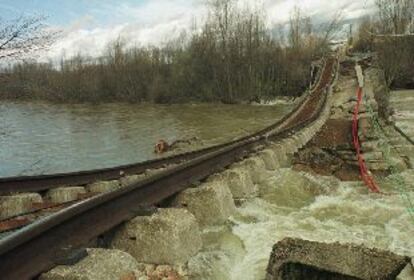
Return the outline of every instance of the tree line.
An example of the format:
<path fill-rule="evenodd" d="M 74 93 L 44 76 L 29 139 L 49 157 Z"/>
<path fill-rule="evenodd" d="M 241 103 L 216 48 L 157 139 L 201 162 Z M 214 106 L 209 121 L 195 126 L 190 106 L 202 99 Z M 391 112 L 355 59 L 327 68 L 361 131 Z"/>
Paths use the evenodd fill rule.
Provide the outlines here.
<path fill-rule="evenodd" d="M 414 1 L 410 0 L 376 0 L 377 10 L 376 15 L 372 17 L 365 17 L 361 22 L 356 37 L 355 49 L 358 51 L 369 52 L 376 52 L 378 63 L 383 71 L 384 79 L 385 83 L 388 88 L 414 88 Z"/>
<path fill-rule="evenodd" d="M 9 99 L 46 100 L 54 102 L 142 102 L 165 103 L 203 102 L 221 102 L 229 104 L 272 99 L 278 96 L 298 97 L 309 85 L 311 62 L 320 57 L 327 48 L 328 31 L 324 37 L 315 33 L 310 18 L 303 16 L 298 8 L 292 13 L 288 36 L 276 36 L 274 31 L 267 27 L 265 22 L 266 14 L 260 9 L 241 8 L 232 0 L 215 0 L 210 2 L 207 20 L 200 27 L 196 27 L 162 46 L 126 48 L 126 42 L 121 38 L 109 44 L 104 53 L 98 58 L 90 58 L 78 55 L 70 59 L 62 59 L 59 64 L 24 62 L 18 63 L 3 71 L 0 89 L 0 96 Z"/>

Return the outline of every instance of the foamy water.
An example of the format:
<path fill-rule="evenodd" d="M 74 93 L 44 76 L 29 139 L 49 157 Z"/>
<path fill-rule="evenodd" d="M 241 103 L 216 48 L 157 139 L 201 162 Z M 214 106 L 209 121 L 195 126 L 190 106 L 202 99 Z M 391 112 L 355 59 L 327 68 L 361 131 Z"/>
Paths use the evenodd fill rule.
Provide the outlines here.
<path fill-rule="evenodd" d="M 273 245 L 284 238 L 291 237 L 323 242 L 334 242 L 362 244 L 368 247 L 389 250 L 398 254 L 414 257 L 414 217 L 407 212 L 410 206 L 401 194 L 402 190 L 398 186 L 396 179 L 399 175 L 405 182 L 403 190 L 414 204 L 414 170 L 410 169 L 398 175 L 390 176 L 387 180 L 378 179 L 382 190 L 395 195 L 382 195 L 369 193 L 366 187 L 361 182 L 342 182 L 332 177 L 314 176 L 285 169 L 272 172 L 272 176 L 258 186 L 260 191 L 259 197 L 247 201 L 238 208 L 237 213 L 226 226 L 205 229 L 204 251 L 190 261 L 190 269 L 194 274 L 194 279 L 231 280 L 261 280 L 265 278 L 267 265 Z M 391 103 L 396 112 L 397 125 L 409 135 L 414 137 L 414 91 L 402 91 L 392 93 Z M 410 156 L 408 146 L 405 155 Z"/>
<path fill-rule="evenodd" d="M 409 214 L 405 204 L 399 195 L 386 196 L 368 193 L 367 189 L 360 183 L 344 183 L 328 177 L 315 177 L 305 174 L 286 169 L 273 172 L 274 176 L 259 185 L 261 192 L 260 197 L 249 200 L 239 207 L 237 215 L 231 218 L 231 223 L 226 226 L 206 230 L 205 235 L 210 237 L 205 239 L 206 245 L 204 251 L 192 260 L 190 269 L 199 272 L 194 279 L 237 280 L 253 280 L 264 279 L 271 250 L 274 244 L 286 237 L 293 237 L 316 241 L 364 244 L 365 246 L 386 249 L 402 255 L 414 256 L 414 220 Z M 414 170 L 409 170 L 402 175 L 409 183 L 414 175 Z M 383 184 L 383 189 L 390 192 L 393 188 L 391 184 Z M 413 196 L 413 186 L 409 185 L 410 192 Z"/>

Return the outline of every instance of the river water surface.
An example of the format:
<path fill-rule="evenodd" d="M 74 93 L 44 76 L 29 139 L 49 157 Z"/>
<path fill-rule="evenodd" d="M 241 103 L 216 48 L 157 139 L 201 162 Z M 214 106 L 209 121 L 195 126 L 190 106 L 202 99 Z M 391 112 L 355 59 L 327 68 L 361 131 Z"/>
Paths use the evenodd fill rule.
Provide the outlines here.
<path fill-rule="evenodd" d="M 406 196 L 414 203 L 414 169 L 409 169 L 400 174 L 390 176 L 378 181 L 383 191 L 392 195 L 371 194 L 361 182 L 342 182 L 333 177 L 316 176 L 287 169 L 267 172 L 268 179 L 257 185 L 260 190 L 257 197 L 248 200 L 241 204 L 236 213 L 225 226 L 204 228 L 204 250 L 190 261 L 190 270 L 195 279 L 224 280 L 265 280 L 267 265 L 273 245 L 284 238 L 291 237 L 322 242 L 330 242 L 353 243 L 392 251 L 398 254 L 414 257 L 414 212 L 410 212 Z M 392 103 L 397 112 L 399 123 L 408 134 L 414 136 L 414 92 L 401 92 L 392 96 Z M 398 186 L 400 177 L 404 183 L 405 197 Z"/>
<path fill-rule="evenodd" d="M 118 104 L 100 105 L 60 105 L 40 103 L 25 103 L 1 102 L 0 107 L 0 177 L 67 172 L 109 167 L 157 158 L 153 151 L 155 143 L 161 139 L 171 142 L 175 140 L 196 137 L 200 140 L 185 148 L 190 150 L 221 143 L 249 134 L 275 122 L 290 110 L 291 105 L 261 106 L 237 105 L 175 105 L 171 106 Z"/>

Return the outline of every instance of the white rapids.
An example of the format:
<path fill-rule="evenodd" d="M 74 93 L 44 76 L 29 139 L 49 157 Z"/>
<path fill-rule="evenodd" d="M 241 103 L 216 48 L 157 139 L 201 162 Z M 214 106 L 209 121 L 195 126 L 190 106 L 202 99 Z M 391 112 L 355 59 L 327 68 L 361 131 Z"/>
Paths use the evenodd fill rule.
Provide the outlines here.
<path fill-rule="evenodd" d="M 259 280 L 265 278 L 266 269 L 272 246 L 278 241 L 286 237 L 295 237 L 314 241 L 352 243 L 389 250 L 402 255 L 414 256 L 414 240 L 412 236 L 414 229 L 414 219 L 409 214 L 406 206 L 400 195 L 392 195 L 388 196 L 370 193 L 361 183 L 349 183 L 341 182 L 331 177 L 313 176 L 288 169 L 282 169 L 274 172 L 274 175 L 259 185 L 260 192 L 259 197 L 247 200 L 239 207 L 237 213 L 226 226 L 209 228 L 204 231 L 204 241 L 205 245 L 203 251 L 190 261 L 189 268 L 195 279 L 234 280 Z M 408 170 L 401 175 L 413 184 L 414 170 Z M 384 181 L 383 190 L 391 192 L 393 188 L 389 182 Z M 413 195 L 414 186 L 410 184 L 411 195 Z"/>

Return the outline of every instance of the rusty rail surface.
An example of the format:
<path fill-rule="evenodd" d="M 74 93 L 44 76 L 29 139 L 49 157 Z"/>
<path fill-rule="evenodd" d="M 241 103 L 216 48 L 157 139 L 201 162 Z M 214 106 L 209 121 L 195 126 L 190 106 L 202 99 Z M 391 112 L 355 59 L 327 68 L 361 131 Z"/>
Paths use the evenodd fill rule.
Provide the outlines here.
<path fill-rule="evenodd" d="M 270 141 L 279 141 L 297 132 L 316 120 L 326 105 L 328 89 L 332 80 L 332 75 L 335 71 L 335 58 L 329 58 L 324 68 L 320 83 L 305 102 L 308 106 L 302 107 L 305 117 L 296 123 L 291 122 L 287 127 L 270 135 L 265 135 L 247 138 L 235 143 L 230 144 L 219 149 L 188 161 L 182 164 L 127 187 L 108 193 L 97 196 L 74 205 L 54 214 L 0 240 L 0 274 L 2 279 L 31 279 L 59 264 L 57 260 L 75 250 L 96 242 L 106 233 L 120 224 L 137 216 L 146 214 L 149 206 L 158 204 L 162 201 L 217 172 L 219 172 L 233 163 L 247 156 Z M 307 114 L 310 107 L 314 110 L 311 114 Z"/>
<path fill-rule="evenodd" d="M 308 100 L 311 94 L 317 89 L 321 82 L 321 78 L 322 74 L 319 74 L 319 81 L 310 89 L 311 93 L 300 101 L 290 112 L 277 122 L 255 133 L 227 143 L 221 144 L 198 150 L 164 158 L 137 163 L 108 168 L 76 172 L 34 176 L 22 176 L 16 177 L 0 178 L 0 195 L 12 193 L 33 192 L 43 191 L 63 186 L 73 186 L 86 185 L 93 182 L 115 180 L 119 179 L 124 176 L 140 174 L 150 169 L 157 169 L 165 166 L 182 163 L 234 144 L 242 142 L 250 138 L 262 136 L 280 127 L 290 119 Z"/>

